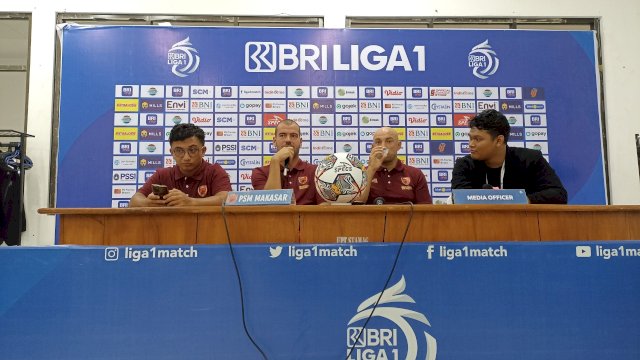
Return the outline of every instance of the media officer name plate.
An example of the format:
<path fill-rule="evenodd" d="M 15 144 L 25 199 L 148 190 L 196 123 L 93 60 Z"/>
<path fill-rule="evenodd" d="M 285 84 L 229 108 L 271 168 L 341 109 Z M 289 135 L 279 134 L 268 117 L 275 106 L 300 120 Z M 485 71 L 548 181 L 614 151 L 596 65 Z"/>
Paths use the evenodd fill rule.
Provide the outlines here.
<path fill-rule="evenodd" d="M 454 189 L 452 192 L 454 204 L 528 204 L 528 200 L 526 193 L 523 189 Z"/>
<path fill-rule="evenodd" d="M 288 205 L 295 204 L 295 199 L 293 196 L 293 189 L 280 189 L 276 190 L 263 190 L 239 191 L 229 192 L 224 205 L 231 206 L 260 205 Z"/>

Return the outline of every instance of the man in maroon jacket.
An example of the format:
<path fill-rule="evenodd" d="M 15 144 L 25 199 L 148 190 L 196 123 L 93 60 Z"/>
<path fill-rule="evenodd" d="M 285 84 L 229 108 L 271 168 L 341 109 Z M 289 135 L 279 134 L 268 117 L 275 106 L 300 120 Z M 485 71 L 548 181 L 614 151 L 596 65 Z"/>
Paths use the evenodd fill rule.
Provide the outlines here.
<path fill-rule="evenodd" d="M 231 188 L 229 177 L 220 165 L 209 163 L 203 159 L 206 149 L 204 145 L 204 131 L 196 125 L 190 124 L 177 124 L 171 131 L 169 138 L 171 153 L 176 163 L 174 167 L 158 169 L 132 197 L 129 204 L 130 207 L 164 206 L 188 206 L 221 205 L 226 197 L 227 193 Z M 152 184 L 166 185 L 169 193 L 161 197 L 152 193 Z"/>
<path fill-rule="evenodd" d="M 416 168 L 402 163 L 397 154 L 402 145 L 395 130 L 389 127 L 384 127 L 375 131 L 373 139 L 373 146 L 370 154 L 367 172 L 367 184 L 359 200 L 364 201 L 368 204 L 381 203 L 396 203 L 411 202 L 415 204 L 431 204 L 432 200 L 430 196 L 426 179 L 422 171 Z"/>
<path fill-rule="evenodd" d="M 300 135 L 300 127 L 295 121 L 287 119 L 278 123 L 273 141 L 278 151 L 272 157 L 269 165 L 253 169 L 251 179 L 254 190 L 293 189 L 297 205 L 315 205 L 323 202 L 323 199 L 317 193 L 314 181 L 316 166 L 300 159 L 299 152 L 302 143 L 302 139 Z"/>

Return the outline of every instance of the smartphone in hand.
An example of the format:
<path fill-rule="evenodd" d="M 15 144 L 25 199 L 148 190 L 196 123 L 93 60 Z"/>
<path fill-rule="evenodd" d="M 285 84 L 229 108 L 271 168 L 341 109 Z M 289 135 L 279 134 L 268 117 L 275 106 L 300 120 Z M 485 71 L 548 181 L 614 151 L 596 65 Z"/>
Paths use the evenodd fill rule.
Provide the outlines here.
<path fill-rule="evenodd" d="M 166 185 L 154 184 L 152 184 L 152 190 L 153 194 L 158 195 L 162 200 L 164 195 L 168 194 L 168 189 Z"/>

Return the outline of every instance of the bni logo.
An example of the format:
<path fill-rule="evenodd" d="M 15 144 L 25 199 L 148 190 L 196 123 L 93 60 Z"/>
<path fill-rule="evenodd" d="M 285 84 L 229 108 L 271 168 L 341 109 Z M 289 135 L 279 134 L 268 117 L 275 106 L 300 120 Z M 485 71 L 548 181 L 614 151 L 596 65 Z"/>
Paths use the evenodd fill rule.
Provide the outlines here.
<path fill-rule="evenodd" d="M 277 50 L 276 43 L 272 42 L 247 42 L 245 45 L 245 70 L 248 72 L 275 72 L 276 70 L 277 59 L 276 52 Z"/>
<path fill-rule="evenodd" d="M 188 37 L 174 44 L 168 52 L 167 59 L 168 64 L 172 66 L 172 73 L 180 77 L 186 77 L 194 72 L 199 68 L 200 58 L 196 49 L 192 47 L 189 37 Z"/>
<path fill-rule="evenodd" d="M 415 304 L 415 300 L 404 292 L 406 285 L 405 279 L 403 275 L 398 282 L 382 292 L 369 297 L 357 307 L 357 313 L 349 320 L 347 330 L 347 349 L 348 359 L 418 359 L 435 360 L 437 353 L 437 340 L 427 332 L 431 325 L 427 318 L 421 313 L 402 306 L 403 303 L 408 307 Z M 357 325 L 365 323 L 370 316 L 371 318 L 366 328 Z M 380 297 L 379 304 L 373 313 L 373 306 Z M 404 336 L 404 341 L 399 336 Z"/>

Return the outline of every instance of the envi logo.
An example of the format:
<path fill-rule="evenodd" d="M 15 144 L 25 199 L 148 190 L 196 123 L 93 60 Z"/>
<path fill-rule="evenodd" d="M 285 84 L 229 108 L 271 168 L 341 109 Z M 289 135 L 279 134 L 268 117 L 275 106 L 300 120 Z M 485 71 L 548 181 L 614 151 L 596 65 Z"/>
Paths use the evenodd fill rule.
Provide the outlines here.
<path fill-rule="evenodd" d="M 486 79 L 497 71 L 499 66 L 499 59 L 494 51 L 489 44 L 488 39 L 483 42 L 473 47 L 468 56 L 468 66 L 473 69 L 473 75 L 481 79 Z"/>
<path fill-rule="evenodd" d="M 392 303 L 416 303 L 409 295 L 403 294 L 406 285 L 404 275 L 398 282 L 384 291 L 381 297 L 379 293 L 375 294 L 362 302 L 358 307 L 357 314 L 350 319 L 347 329 L 347 359 L 402 359 L 413 360 L 418 359 L 435 360 L 437 352 L 437 340 L 424 330 L 431 326 L 424 314 L 399 306 L 391 306 Z M 371 315 L 371 319 L 365 329 L 354 325 L 358 323 L 364 323 Z M 380 301 L 372 315 L 373 307 L 379 297 Z M 398 338 L 399 334 L 405 337 L 406 342 Z M 400 349 L 400 344 L 406 344 L 406 349 Z M 376 318 L 381 318 L 380 322 Z"/>
<path fill-rule="evenodd" d="M 179 77 L 186 77 L 194 72 L 199 68 L 200 58 L 196 49 L 192 47 L 189 37 L 188 37 L 183 40 L 174 44 L 168 52 L 167 59 L 167 63 L 172 66 L 172 72 Z"/>

